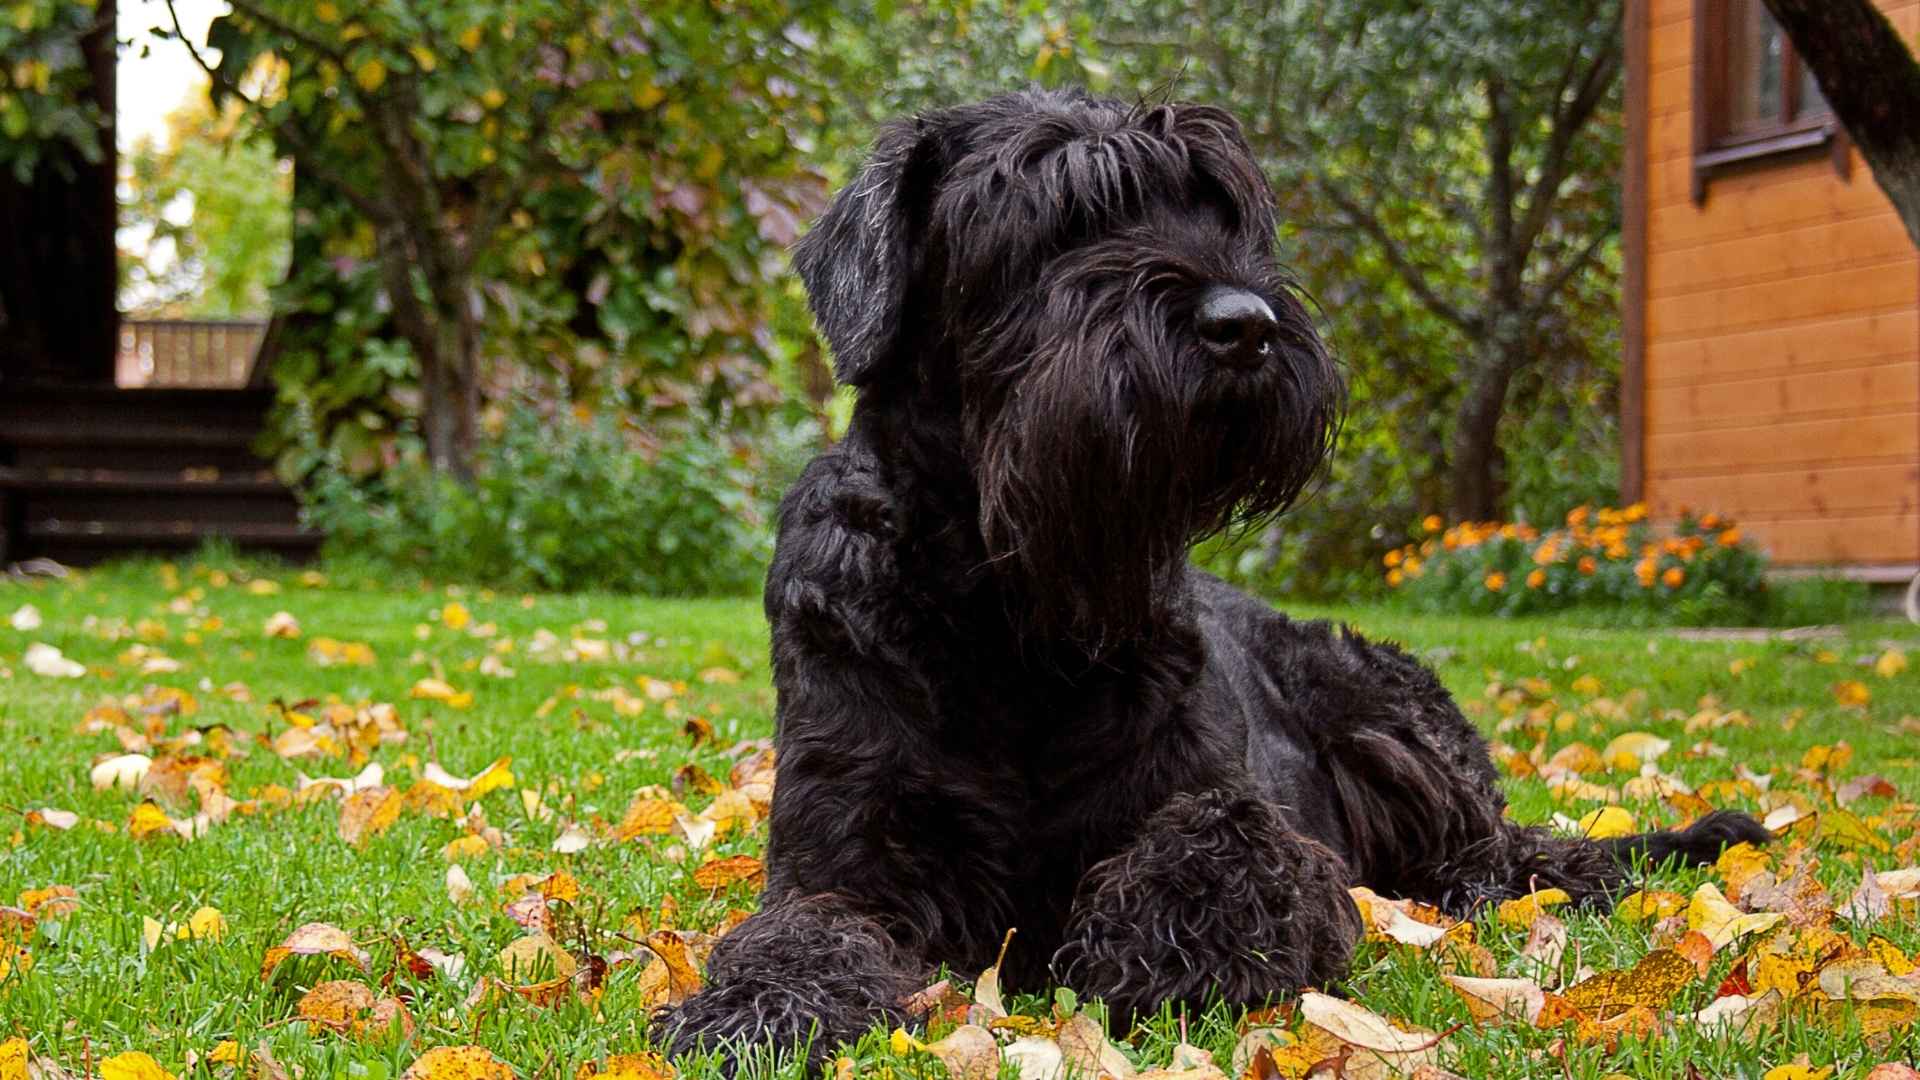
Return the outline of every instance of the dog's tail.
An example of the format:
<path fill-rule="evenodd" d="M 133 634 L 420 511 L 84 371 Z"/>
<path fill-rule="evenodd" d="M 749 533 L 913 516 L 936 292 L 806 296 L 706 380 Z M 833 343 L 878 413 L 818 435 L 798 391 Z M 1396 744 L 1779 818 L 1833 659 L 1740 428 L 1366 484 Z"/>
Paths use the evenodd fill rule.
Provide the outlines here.
<path fill-rule="evenodd" d="M 1764 845 L 1772 836 L 1756 819 L 1738 812 L 1716 811 L 1679 830 L 1652 832 L 1603 840 L 1558 836 L 1545 829 L 1505 822 L 1494 832 L 1409 875 L 1423 899 L 1461 917 L 1483 905 L 1554 888 L 1565 890 L 1577 905 L 1607 907 L 1619 899 L 1638 870 L 1666 865 L 1693 866 L 1712 864 L 1727 847 L 1743 842 Z"/>

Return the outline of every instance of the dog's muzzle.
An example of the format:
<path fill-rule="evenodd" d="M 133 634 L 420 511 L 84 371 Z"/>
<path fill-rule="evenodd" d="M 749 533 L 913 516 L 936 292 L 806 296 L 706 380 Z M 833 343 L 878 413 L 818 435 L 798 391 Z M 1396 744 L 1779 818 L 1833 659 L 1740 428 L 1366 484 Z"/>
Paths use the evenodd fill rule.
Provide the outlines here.
<path fill-rule="evenodd" d="M 1267 301 L 1252 292 L 1232 287 L 1216 286 L 1208 291 L 1202 299 L 1198 312 L 1197 329 L 1211 357 L 1222 366 L 1243 371 L 1251 371 L 1263 365 L 1272 354 L 1279 327 L 1278 321 Z"/>

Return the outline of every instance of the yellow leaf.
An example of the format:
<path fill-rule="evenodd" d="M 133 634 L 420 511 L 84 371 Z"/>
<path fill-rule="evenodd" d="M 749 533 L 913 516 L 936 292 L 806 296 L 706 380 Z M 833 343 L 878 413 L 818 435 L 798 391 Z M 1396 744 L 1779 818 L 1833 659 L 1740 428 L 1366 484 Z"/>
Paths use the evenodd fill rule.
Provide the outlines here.
<path fill-rule="evenodd" d="M 1610 741 L 1601 753 L 1602 758 L 1610 765 L 1624 771 L 1637 770 L 1641 765 L 1655 761 L 1671 749 L 1671 742 L 1644 731 L 1634 731 L 1621 734 Z"/>
<path fill-rule="evenodd" d="M 677 815 L 685 813 L 685 808 L 675 801 L 643 796 L 637 797 L 628 807 L 614 834 L 615 840 L 626 841 L 642 835 L 663 835 L 672 831 L 674 820 Z"/>
<path fill-rule="evenodd" d="M 354 73 L 355 81 L 365 92 L 372 93 L 378 91 L 387 78 L 387 68 L 379 59 L 369 59 L 358 66 Z"/>
<path fill-rule="evenodd" d="M 271 976 L 274 969 L 289 956 L 327 954 L 353 963 L 362 970 L 367 970 L 370 959 L 366 953 L 354 945 L 351 938 L 339 928 L 323 923 L 307 923 L 297 928 L 279 945 L 267 950 L 263 958 L 261 976 L 263 980 Z"/>
<path fill-rule="evenodd" d="M 1693 961 L 1670 949 L 1660 949 L 1648 954 L 1631 969 L 1602 972 L 1566 990 L 1563 996 L 1566 1002 L 1582 1012 L 1603 1019 L 1634 1007 L 1644 1007 L 1663 1013 L 1679 991 L 1698 978 L 1698 969 Z"/>
<path fill-rule="evenodd" d="M 1827 841 L 1852 850 L 1874 852 L 1884 854 L 1892 851 L 1892 846 L 1886 838 L 1867 826 L 1859 817 L 1848 811 L 1836 809 L 1824 812 L 1818 817 L 1817 838 L 1822 841 Z"/>
<path fill-rule="evenodd" d="M 127 826 L 128 833 L 136 839 L 143 839 L 154 834 L 169 831 L 172 827 L 172 821 L 160 807 L 151 802 L 143 802 L 132 811 Z"/>
<path fill-rule="evenodd" d="M 202 906 L 190 916 L 187 923 L 176 935 L 182 939 L 219 941 L 225 938 L 228 927 L 223 915 L 218 909 L 208 906 Z"/>
<path fill-rule="evenodd" d="M 1872 693 L 1864 683 L 1857 680 L 1844 680 L 1834 684 L 1832 688 L 1833 696 L 1842 706 L 1863 707 L 1871 701 Z"/>
<path fill-rule="evenodd" d="M 475 835 L 466 835 L 449 842 L 442 850 L 443 857 L 450 862 L 476 857 L 485 854 L 490 848 L 485 838 Z"/>
<path fill-rule="evenodd" d="M 514 1080 L 514 1074 L 511 1068 L 483 1047 L 466 1045 L 437 1047 L 428 1051 L 416 1060 L 402 1075 L 401 1080 Z"/>
<path fill-rule="evenodd" d="M 1739 937 L 1771 929 L 1785 920 L 1785 915 L 1772 912 L 1745 914 L 1731 904 L 1713 883 L 1704 883 L 1697 888 L 1690 899 L 1687 914 L 1689 929 L 1699 931 L 1711 941 L 1716 951 Z"/>
<path fill-rule="evenodd" d="M 633 100 L 636 107 L 642 110 L 650 110 L 665 98 L 665 91 L 661 88 L 649 81 L 636 88 L 633 93 Z"/>
<path fill-rule="evenodd" d="M 517 939 L 499 954 L 498 961 L 500 968 L 509 978 L 521 983 L 558 978 L 571 978 L 579 968 L 575 959 L 547 934 L 537 932 Z"/>
<path fill-rule="evenodd" d="M 1630 923 L 1655 922 L 1677 914 L 1687 906 L 1687 898 L 1677 893 L 1666 891 L 1645 892 L 1637 891 L 1623 898 L 1615 908 L 1615 916 Z"/>
<path fill-rule="evenodd" d="M 208 1055 L 208 1060 L 215 1064 L 238 1065 L 242 1058 L 242 1053 L 236 1040 L 221 1040 Z"/>
<path fill-rule="evenodd" d="M 1536 918 L 1548 908 L 1568 904 L 1571 900 L 1570 895 L 1562 889 L 1552 888 L 1534 892 L 1525 897 L 1501 902 L 1499 906 L 1499 918 L 1502 924 L 1511 929 L 1525 930 L 1531 928 Z"/>
<path fill-rule="evenodd" d="M 165 935 L 167 929 L 160 921 L 149 916 L 142 916 L 142 940 L 145 948 L 150 951 L 156 948 Z"/>
<path fill-rule="evenodd" d="M 19 1037 L 13 1037 L 0 1043 L 0 1080 L 28 1080 L 27 1062 L 29 1049 L 26 1039 Z"/>
<path fill-rule="evenodd" d="M 145 1053 L 129 1051 L 101 1060 L 97 1067 L 100 1080 L 174 1080 L 174 1075 L 167 1071 L 153 1058 Z"/>
<path fill-rule="evenodd" d="M 420 44 L 413 44 L 408 47 L 409 52 L 422 72 L 431 73 L 437 68 L 437 57 L 429 50 Z"/>
<path fill-rule="evenodd" d="M 1904 651 L 1890 648 L 1882 653 L 1876 660 L 1874 666 L 1875 674 L 1884 679 L 1889 679 L 1905 671 L 1908 666 L 1908 661 Z"/>
<path fill-rule="evenodd" d="M 483 41 L 484 31 L 483 27 L 479 25 L 474 25 L 461 32 L 458 38 L 458 42 L 463 49 L 469 52 L 477 51 Z"/>
<path fill-rule="evenodd" d="M 468 609 L 458 601 L 452 601 L 445 605 L 441 613 L 442 622 L 448 629 L 456 631 L 464 630 L 471 623 L 471 615 Z"/>
<path fill-rule="evenodd" d="M 490 88 L 481 94 L 481 102 L 487 109 L 498 109 L 506 103 L 506 95 L 497 88 Z"/>
<path fill-rule="evenodd" d="M 338 8 L 331 0 L 323 0 L 314 7 L 315 17 L 324 24 L 335 24 L 340 20 L 340 14 Z"/>
<path fill-rule="evenodd" d="M 354 792 L 343 803 L 338 824 L 340 839 L 355 847 L 384 831 L 397 821 L 405 800 L 398 789 L 382 786 Z"/>
<path fill-rule="evenodd" d="M 1788 1064 L 1771 1068 L 1763 1074 L 1762 1080 L 1826 1080 L 1834 1074 L 1833 1066 L 1824 1066 L 1816 1069 L 1806 1064 Z"/>
<path fill-rule="evenodd" d="M 1604 768 L 1604 762 L 1600 754 L 1587 744 L 1580 742 L 1575 742 L 1563 748 L 1552 756 L 1543 768 L 1543 772 L 1567 771 L 1583 774 L 1598 772 Z"/>
<path fill-rule="evenodd" d="M 1636 823 L 1631 813 L 1617 806 L 1609 806 L 1591 811 L 1580 818 L 1578 824 L 1580 835 L 1597 840 L 1633 835 L 1636 831 Z"/>
<path fill-rule="evenodd" d="M 760 860 L 747 855 L 737 855 L 726 858 L 710 860 L 695 870 L 693 874 L 694 881 L 703 888 L 710 890 L 718 890 L 740 882 L 751 882 L 757 884 L 764 881 L 764 868 Z"/>

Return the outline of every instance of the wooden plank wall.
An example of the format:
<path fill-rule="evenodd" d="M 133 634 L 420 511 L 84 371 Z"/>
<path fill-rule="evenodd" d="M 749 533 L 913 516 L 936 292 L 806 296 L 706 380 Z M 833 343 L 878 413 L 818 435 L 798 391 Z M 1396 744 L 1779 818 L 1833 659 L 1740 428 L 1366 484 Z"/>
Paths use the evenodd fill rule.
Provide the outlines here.
<path fill-rule="evenodd" d="M 1850 182 L 1838 176 L 1827 153 L 1756 164 L 1711 178 L 1704 207 L 1690 201 L 1695 0 L 1641 0 L 1628 10 L 1651 23 L 1646 32 L 1645 262 L 1638 283 L 1644 326 L 1642 443 L 1644 493 L 1656 517 L 1671 518 L 1683 507 L 1732 514 L 1782 564 L 1886 565 L 1920 563 L 1920 256 L 1855 150 Z M 1920 36 L 1920 0 L 1878 0 L 1908 41 Z"/>

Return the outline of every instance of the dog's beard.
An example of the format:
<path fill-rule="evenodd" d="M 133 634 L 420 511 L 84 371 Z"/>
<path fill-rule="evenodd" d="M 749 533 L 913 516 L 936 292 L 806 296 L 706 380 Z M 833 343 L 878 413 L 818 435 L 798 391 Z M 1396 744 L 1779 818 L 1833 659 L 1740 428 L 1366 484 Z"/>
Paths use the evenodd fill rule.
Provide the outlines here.
<path fill-rule="evenodd" d="M 1065 643 L 1097 658 L 1164 625 L 1164 605 L 1177 591 L 1191 543 L 1205 535 L 1281 512 L 1310 480 L 1327 454 L 1339 411 L 1339 379 L 1296 301 L 1285 297 L 1282 331 L 1273 361 L 1254 374 L 1216 370 L 1195 342 L 1174 341 L 1165 307 L 1144 301 L 1136 279 L 1135 288 L 1043 292 L 1051 309 L 1027 324 L 1065 328 L 1031 347 L 1017 373 L 996 381 L 967 417 L 980 500 L 980 528 L 993 569 L 1009 586 L 1010 616 L 1033 644 Z"/>

